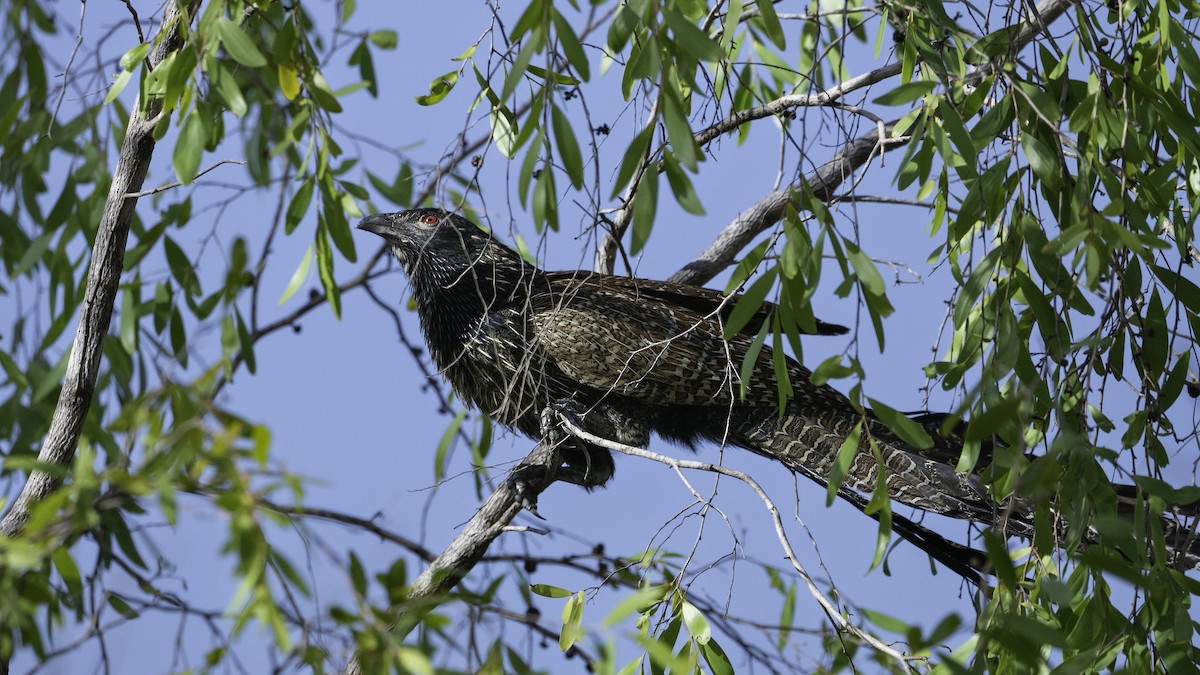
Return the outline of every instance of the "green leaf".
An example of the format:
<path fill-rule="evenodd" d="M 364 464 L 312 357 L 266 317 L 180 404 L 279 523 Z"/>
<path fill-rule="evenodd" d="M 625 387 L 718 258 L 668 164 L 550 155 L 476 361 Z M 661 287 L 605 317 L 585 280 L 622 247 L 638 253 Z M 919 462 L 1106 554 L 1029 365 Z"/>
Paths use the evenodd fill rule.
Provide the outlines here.
<path fill-rule="evenodd" d="M 859 450 L 862 430 L 862 424 L 860 420 L 853 428 L 850 433 L 843 441 L 832 465 L 827 480 L 827 506 L 832 505 L 836 498 L 839 490 L 855 457 Z"/>
<path fill-rule="evenodd" d="M 232 58 L 243 65 L 252 68 L 258 68 L 266 65 L 267 61 L 254 42 L 238 25 L 228 18 L 220 17 L 215 24 L 216 31 L 223 45 Z"/>
<path fill-rule="evenodd" d="M 583 162 L 578 143 L 568 120 L 559 107 L 551 104 L 551 119 L 560 160 L 561 160 L 573 186 L 577 189 L 582 188 L 584 176 Z"/>
<path fill-rule="evenodd" d="M 631 241 L 631 253 L 635 255 L 640 252 L 648 240 L 652 227 L 657 209 L 658 189 L 658 174 L 653 171 L 647 171 L 638 187 L 634 202 Z"/>
<path fill-rule="evenodd" d="M 556 599 L 571 596 L 573 592 L 559 587 L 545 584 L 534 584 L 530 586 L 530 591 L 539 596 Z"/>
<path fill-rule="evenodd" d="M 698 164 L 703 158 L 687 118 L 682 101 L 678 92 L 668 86 L 663 89 L 663 102 L 662 119 L 666 129 L 671 148 L 681 164 L 694 172 L 698 169 Z"/>
<path fill-rule="evenodd" d="M 128 285 L 123 292 L 120 313 L 120 339 L 126 351 L 132 354 L 137 352 L 138 341 L 137 328 L 137 309 L 138 299 L 136 295 L 136 284 L 141 282 L 135 277 L 134 284 Z"/>
<path fill-rule="evenodd" d="M 632 33 L 641 23 L 641 17 L 626 3 L 620 3 L 609 27 L 606 40 L 607 48 L 614 54 L 620 54 Z"/>
<path fill-rule="evenodd" d="M 552 82 L 555 84 L 567 86 L 575 86 L 580 84 L 580 81 L 568 75 L 561 73 L 548 71 L 540 67 L 532 65 L 527 65 L 526 70 L 527 72 L 548 82 Z"/>
<path fill-rule="evenodd" d="M 184 184 L 191 184 L 197 174 L 200 162 L 207 140 L 207 133 L 203 116 L 198 111 L 194 111 L 185 120 L 176 143 L 173 155 L 173 167 L 180 182 Z"/>
<path fill-rule="evenodd" d="M 762 27 L 767 36 L 779 51 L 786 49 L 786 42 L 781 24 L 777 14 L 772 0 L 756 0 L 756 4 L 759 10 L 758 22 Z"/>
<path fill-rule="evenodd" d="M 705 215 L 705 211 L 699 199 L 695 188 L 673 153 L 664 154 L 663 161 L 664 168 L 670 186 L 678 204 L 687 212 L 696 215 Z"/>
<path fill-rule="evenodd" d="M 135 619 L 141 615 L 129 605 L 125 600 L 115 593 L 110 592 L 107 596 L 107 602 L 118 614 L 127 619 Z"/>
<path fill-rule="evenodd" d="M 356 262 L 356 249 L 353 236 L 346 215 L 348 207 L 354 206 L 352 198 L 348 205 L 346 201 L 347 194 L 337 192 L 336 186 L 332 185 L 332 179 L 321 183 L 322 206 L 318 221 L 323 220 L 327 231 L 338 250 L 349 262 Z"/>
<path fill-rule="evenodd" d="M 315 179 L 309 175 L 301 184 L 289 203 L 285 218 L 285 233 L 291 234 L 308 211 L 315 188 Z"/>
<path fill-rule="evenodd" d="M 435 481 L 441 481 L 444 476 L 447 461 L 452 444 L 460 429 L 468 411 L 464 409 L 459 411 L 444 431 L 438 443 L 434 458 L 435 464 Z"/>
<path fill-rule="evenodd" d="M 334 316 L 340 319 L 340 291 L 334 277 L 334 263 L 328 235 L 322 223 L 319 221 L 316 235 L 315 244 L 318 273 Z"/>
<path fill-rule="evenodd" d="M 256 373 L 256 360 L 254 350 L 254 340 L 243 320 L 240 312 L 235 309 L 234 316 L 235 314 L 239 352 L 250 374 Z"/>
<path fill-rule="evenodd" d="M 132 71 L 122 71 L 116 78 L 113 84 L 110 88 L 103 102 L 106 105 L 112 102 L 119 96 L 130 80 L 132 76 Z"/>
<path fill-rule="evenodd" d="M 690 603 L 684 600 L 681 606 L 682 616 L 689 633 L 698 643 L 703 644 L 707 643 L 711 638 L 711 627 L 708 621 L 700 610 Z"/>
<path fill-rule="evenodd" d="M 621 599 L 604 620 L 604 625 L 612 626 L 623 620 L 632 613 L 643 613 L 661 601 L 669 588 L 661 585 L 642 587 L 636 592 Z M 565 594 L 561 596 L 546 596 L 549 597 L 564 597 L 569 591 L 561 591 Z"/>
<path fill-rule="evenodd" d="M 867 294 L 875 296 L 886 296 L 886 287 L 875 263 L 857 246 L 851 242 L 846 241 L 846 248 L 849 260 L 854 269 L 862 288 Z"/>
<path fill-rule="evenodd" d="M 731 339 L 738 334 L 761 309 L 767 294 L 773 286 L 778 274 L 778 267 L 769 267 L 766 272 L 753 282 L 745 292 L 736 298 L 735 303 L 723 328 L 725 339 Z"/>
<path fill-rule="evenodd" d="M 500 153 L 505 157 L 511 159 L 515 156 L 516 125 L 514 115 L 502 104 L 491 108 L 489 115 L 493 140 Z"/>
<path fill-rule="evenodd" d="M 874 99 L 875 103 L 882 105 L 901 105 L 918 99 L 931 92 L 937 87 L 937 82 L 920 80 L 899 85 L 887 92 Z"/>
<path fill-rule="evenodd" d="M 579 639 L 583 637 L 584 633 L 581 626 L 584 600 L 584 595 L 582 590 L 571 597 L 564 606 L 562 616 L 563 625 L 559 642 L 560 649 L 565 652 Z"/>
<path fill-rule="evenodd" d="M 919 450 L 925 450 L 933 447 L 933 442 L 927 431 L 917 422 L 905 415 L 876 400 L 868 398 L 869 404 L 875 414 L 894 432 L 907 444 Z"/>
<path fill-rule="evenodd" d="M 716 640 L 709 640 L 700 644 L 701 653 L 706 663 L 709 667 L 712 675 L 734 675 L 735 671 L 728 657 L 719 645 Z"/>
<path fill-rule="evenodd" d="M 148 42 L 143 42 L 131 48 L 120 57 L 119 64 L 123 71 L 132 71 L 141 63 L 148 53 L 151 44 Z"/>
<path fill-rule="evenodd" d="M 398 44 L 398 35 L 396 31 L 388 29 L 386 30 L 376 30 L 368 34 L 367 38 L 374 44 L 381 49 L 390 50 L 395 49 Z"/>
<path fill-rule="evenodd" d="M 1021 143 L 1027 159 L 1035 174 L 1048 187 L 1053 190 L 1057 189 L 1062 186 L 1063 181 L 1062 177 L 1064 169 L 1059 161 L 1057 153 L 1049 146 L 1033 135 L 1022 132 L 1021 137 Z"/>
<path fill-rule="evenodd" d="M 609 198 L 615 198 L 633 177 L 638 167 L 642 162 L 651 140 L 654 129 L 654 125 L 647 125 L 632 141 L 623 156 L 614 184 L 614 188 Z"/>
<path fill-rule="evenodd" d="M 886 614 L 876 611 L 863 608 L 859 609 L 867 619 L 877 626 L 885 630 L 898 635 L 904 635 L 908 634 L 912 627 L 907 623 L 901 620 Z"/>
<path fill-rule="evenodd" d="M 581 80 L 586 81 L 590 79 L 590 67 L 588 59 L 579 38 L 563 15 L 557 9 L 552 7 L 551 15 L 560 46 L 570 65 L 579 75 Z"/>
<path fill-rule="evenodd" d="M 667 25 L 671 29 L 674 40 L 685 52 L 697 60 L 714 62 L 722 60 L 726 54 L 719 44 L 702 31 L 691 21 L 676 11 L 666 8 L 662 12 Z"/>
<path fill-rule="evenodd" d="M 248 109 L 246 101 L 232 74 L 218 61 L 211 59 L 210 77 L 215 85 L 218 92 L 228 108 L 235 116 L 242 117 L 247 113 Z"/>
<path fill-rule="evenodd" d="M 431 81 L 429 94 L 416 97 L 416 101 L 419 105 L 426 106 L 434 105 L 444 99 L 450 92 L 459 79 L 459 71 L 451 71 L 440 76 Z"/>
<path fill-rule="evenodd" d="M 78 568 L 74 562 L 67 547 L 61 546 L 55 548 L 51 555 L 54 565 L 67 588 L 68 592 L 73 596 L 79 596 L 83 590 L 82 579 Z"/>

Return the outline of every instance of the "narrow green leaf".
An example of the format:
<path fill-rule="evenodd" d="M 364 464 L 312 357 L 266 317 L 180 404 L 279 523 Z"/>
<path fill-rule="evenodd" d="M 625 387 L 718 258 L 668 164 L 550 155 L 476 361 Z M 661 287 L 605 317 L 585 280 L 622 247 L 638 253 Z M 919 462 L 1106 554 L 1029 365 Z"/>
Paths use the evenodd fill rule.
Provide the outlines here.
<path fill-rule="evenodd" d="M 137 308 L 138 300 L 135 289 L 139 280 L 135 277 L 134 285 L 126 286 L 122 295 L 122 302 L 120 312 L 120 337 L 122 344 L 129 353 L 137 353 L 138 340 L 137 329 Z"/>
<path fill-rule="evenodd" d="M 1063 168 L 1055 151 L 1036 137 L 1027 133 L 1021 133 L 1021 143 L 1027 159 L 1035 174 L 1049 189 L 1058 189 L 1062 184 Z"/>
<path fill-rule="evenodd" d="M 514 115 L 504 105 L 500 104 L 492 107 L 489 113 L 489 119 L 491 126 L 492 137 L 497 149 L 505 158 L 512 159 L 515 155 L 515 141 L 517 137 Z"/>
<path fill-rule="evenodd" d="M 313 176 L 308 176 L 301 184 L 289 203 L 285 217 L 285 233 L 291 234 L 308 211 L 315 188 L 315 182 Z"/>
<path fill-rule="evenodd" d="M 931 92 L 937 85 L 936 81 L 919 80 L 897 86 L 874 99 L 875 103 L 882 105 L 901 105 L 918 99 Z"/>
<path fill-rule="evenodd" d="M 698 643 L 703 644 L 707 643 L 711 638 L 711 627 L 707 619 L 700 610 L 690 603 L 684 600 L 681 605 L 682 616 L 689 633 Z"/>
<path fill-rule="evenodd" d="M 428 94 L 416 97 L 416 101 L 419 105 L 426 106 L 434 105 L 444 99 L 450 92 L 459 79 L 459 75 L 458 71 L 451 71 L 440 76 L 431 81 L 430 86 L 430 91 Z"/>
<path fill-rule="evenodd" d="M 464 409 L 459 411 L 444 431 L 437 446 L 434 459 L 435 482 L 441 481 L 445 474 L 446 465 L 450 448 L 466 416 L 467 411 Z"/>
<path fill-rule="evenodd" d="M 653 224 L 657 210 L 658 190 L 658 173 L 653 171 L 647 171 L 638 187 L 637 193 L 634 201 L 631 240 L 631 253 L 635 255 L 640 252 L 648 240 Z"/>
<path fill-rule="evenodd" d="M 127 619 L 135 619 L 141 615 L 129 605 L 125 600 L 115 593 L 109 593 L 107 596 L 107 602 L 118 614 Z"/>
<path fill-rule="evenodd" d="M 862 425 L 861 421 L 856 424 L 841 445 L 827 477 L 827 506 L 832 505 L 848 471 L 859 449 L 862 430 Z"/>
<path fill-rule="evenodd" d="M 687 212 L 696 215 L 705 215 L 705 211 L 699 199 L 695 188 L 673 153 L 666 153 L 663 158 L 664 169 L 670 186 L 678 204 Z"/>
<path fill-rule="evenodd" d="M 682 165 L 694 172 L 698 170 L 698 163 L 703 159 L 700 150 L 687 118 L 682 101 L 678 93 L 668 87 L 663 89 L 663 101 L 662 118 L 672 150 Z"/>
<path fill-rule="evenodd" d="M 218 61 L 214 59 L 206 59 L 210 66 L 209 75 L 212 82 L 229 110 L 237 117 L 243 117 L 248 111 L 247 103 L 233 75 Z"/>
<path fill-rule="evenodd" d="M 254 342 L 253 338 L 244 322 L 240 312 L 235 309 L 235 313 L 238 340 L 239 346 L 239 351 L 248 370 L 253 375 L 256 371 L 256 360 L 254 350 Z"/>
<path fill-rule="evenodd" d="M 120 57 L 119 64 L 123 71 L 132 71 L 141 63 L 148 53 L 151 44 L 148 42 L 143 42 L 131 48 Z"/>
<path fill-rule="evenodd" d="M 250 68 L 258 68 L 266 65 L 267 61 L 251 38 L 243 32 L 240 26 L 227 18 L 221 17 L 216 20 L 215 28 L 222 44 L 233 59 Z"/>
<path fill-rule="evenodd" d="M 559 153 L 559 157 L 574 188 L 578 189 L 582 188 L 584 176 L 583 160 L 581 155 L 579 146 L 569 121 L 558 106 L 551 104 L 551 119 L 557 148 Z"/>
<path fill-rule="evenodd" d="M 349 558 L 350 578 L 357 597 L 364 599 L 367 593 L 368 579 L 365 570 L 358 556 L 353 551 L 349 551 Z"/>
<path fill-rule="evenodd" d="M 761 309 L 767 294 L 773 286 L 779 272 L 776 267 L 771 267 L 750 285 L 748 289 L 736 299 L 732 310 L 724 324 L 723 331 L 726 339 L 731 339 L 738 334 Z"/>
<path fill-rule="evenodd" d="M 390 50 L 395 49 L 398 44 L 398 33 L 394 30 L 387 29 L 373 31 L 366 37 L 374 44 L 381 49 Z"/>
<path fill-rule="evenodd" d="M 778 50 L 782 50 L 786 48 L 786 42 L 782 27 L 772 0 L 756 0 L 756 4 L 759 10 L 758 22 L 762 27 L 767 36 Z"/>
<path fill-rule="evenodd" d="M 719 44 L 702 31 L 691 21 L 679 13 L 668 8 L 663 8 L 663 16 L 667 25 L 671 30 L 675 43 L 696 60 L 713 62 L 722 60 L 726 54 Z"/>
<path fill-rule="evenodd" d="M 557 599 L 571 596 L 573 592 L 559 587 L 546 584 L 532 584 L 529 589 L 535 594 L 544 597 Z"/>
<path fill-rule="evenodd" d="M 328 235 L 322 223 L 318 222 L 315 244 L 318 274 L 335 317 L 340 319 L 340 291 L 334 277 L 334 263 Z"/>
<path fill-rule="evenodd" d="M 584 600 L 584 595 L 582 590 L 571 597 L 564 606 L 562 617 L 563 626 L 560 635 L 559 646 L 564 653 L 579 639 L 583 637 L 584 633 L 581 626 Z"/>
<path fill-rule="evenodd" d="M 207 135 L 203 115 L 194 110 L 185 120 L 176 143 L 173 155 L 173 167 L 180 182 L 186 185 L 192 183 L 196 176 L 207 139 Z"/>
<path fill-rule="evenodd" d="M 292 274 L 292 278 L 288 282 L 288 287 L 283 289 L 283 293 L 280 298 L 277 304 L 283 304 L 304 285 L 305 280 L 308 279 L 308 268 L 312 267 L 312 244 L 310 244 L 304 253 L 304 258 L 300 258 L 300 264 Z"/>
<path fill-rule="evenodd" d="M 885 284 L 874 262 L 857 246 L 851 242 L 845 242 L 848 257 L 862 287 L 867 294 L 875 296 L 885 296 L 886 292 Z"/>
<path fill-rule="evenodd" d="M 565 18 L 557 9 L 552 7 L 551 14 L 559 44 L 570 65 L 579 75 L 581 80 L 588 81 L 590 76 L 590 65 L 582 44 L 573 29 Z"/>
<path fill-rule="evenodd" d="M 55 567 L 71 595 L 76 596 L 82 593 L 83 589 L 82 580 L 79 570 L 73 560 L 67 547 L 61 546 L 55 548 L 51 555 Z"/>
<path fill-rule="evenodd" d="M 894 432 L 906 443 L 919 450 L 929 449 L 933 446 L 933 442 L 927 431 L 918 422 L 880 402 L 869 398 L 869 404 L 875 414 Z"/>
<path fill-rule="evenodd" d="M 633 140 L 625 151 L 614 182 L 614 188 L 609 198 L 615 198 L 633 177 L 638 167 L 643 160 L 651 140 L 654 129 L 654 125 L 647 125 Z"/>
<path fill-rule="evenodd" d="M 115 100 L 122 92 L 132 77 L 132 72 L 127 70 L 118 74 L 113 84 L 109 89 L 107 94 L 103 102 L 106 105 Z"/>
<path fill-rule="evenodd" d="M 712 674 L 713 675 L 734 675 L 735 671 L 729 658 L 719 645 L 716 640 L 708 640 L 700 645 L 702 655 Z"/>
<path fill-rule="evenodd" d="M 604 625 L 609 626 L 615 625 L 633 613 L 643 613 L 661 601 L 668 589 L 661 585 L 640 588 L 636 592 L 621 599 L 604 620 Z M 557 589 L 565 594 L 560 596 L 545 596 L 548 597 L 565 597 L 569 592 L 561 589 Z"/>

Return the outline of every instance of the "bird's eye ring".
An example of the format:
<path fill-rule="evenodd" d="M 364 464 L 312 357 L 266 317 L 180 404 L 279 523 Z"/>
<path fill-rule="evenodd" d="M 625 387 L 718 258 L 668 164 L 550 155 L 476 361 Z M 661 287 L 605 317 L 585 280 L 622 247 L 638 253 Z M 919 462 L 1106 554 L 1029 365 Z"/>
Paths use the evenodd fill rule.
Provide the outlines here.
<path fill-rule="evenodd" d="M 436 215 L 432 214 L 428 214 L 421 217 L 420 222 L 425 225 L 430 226 L 438 225 L 439 219 Z"/>

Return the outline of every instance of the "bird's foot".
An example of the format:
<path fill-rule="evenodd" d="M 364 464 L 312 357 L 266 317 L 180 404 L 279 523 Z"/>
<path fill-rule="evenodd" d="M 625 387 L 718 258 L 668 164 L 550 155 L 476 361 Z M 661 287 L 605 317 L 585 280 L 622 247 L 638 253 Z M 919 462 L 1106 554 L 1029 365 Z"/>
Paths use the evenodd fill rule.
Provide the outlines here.
<path fill-rule="evenodd" d="M 548 469 L 545 465 L 533 464 L 522 464 L 512 471 L 506 481 L 508 486 L 523 509 L 529 512 L 539 519 L 546 520 L 538 511 L 537 504 L 538 495 L 550 481 L 547 476 Z"/>

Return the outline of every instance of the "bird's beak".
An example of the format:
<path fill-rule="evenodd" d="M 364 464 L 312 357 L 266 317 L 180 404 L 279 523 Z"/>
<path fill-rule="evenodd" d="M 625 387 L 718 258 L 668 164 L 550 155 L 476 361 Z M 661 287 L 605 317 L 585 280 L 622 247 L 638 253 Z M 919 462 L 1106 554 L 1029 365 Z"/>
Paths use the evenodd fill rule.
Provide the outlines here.
<path fill-rule="evenodd" d="M 394 229 L 390 222 L 390 219 L 384 214 L 374 214 L 362 219 L 357 226 L 358 229 L 373 233 L 385 238 L 394 233 Z"/>

